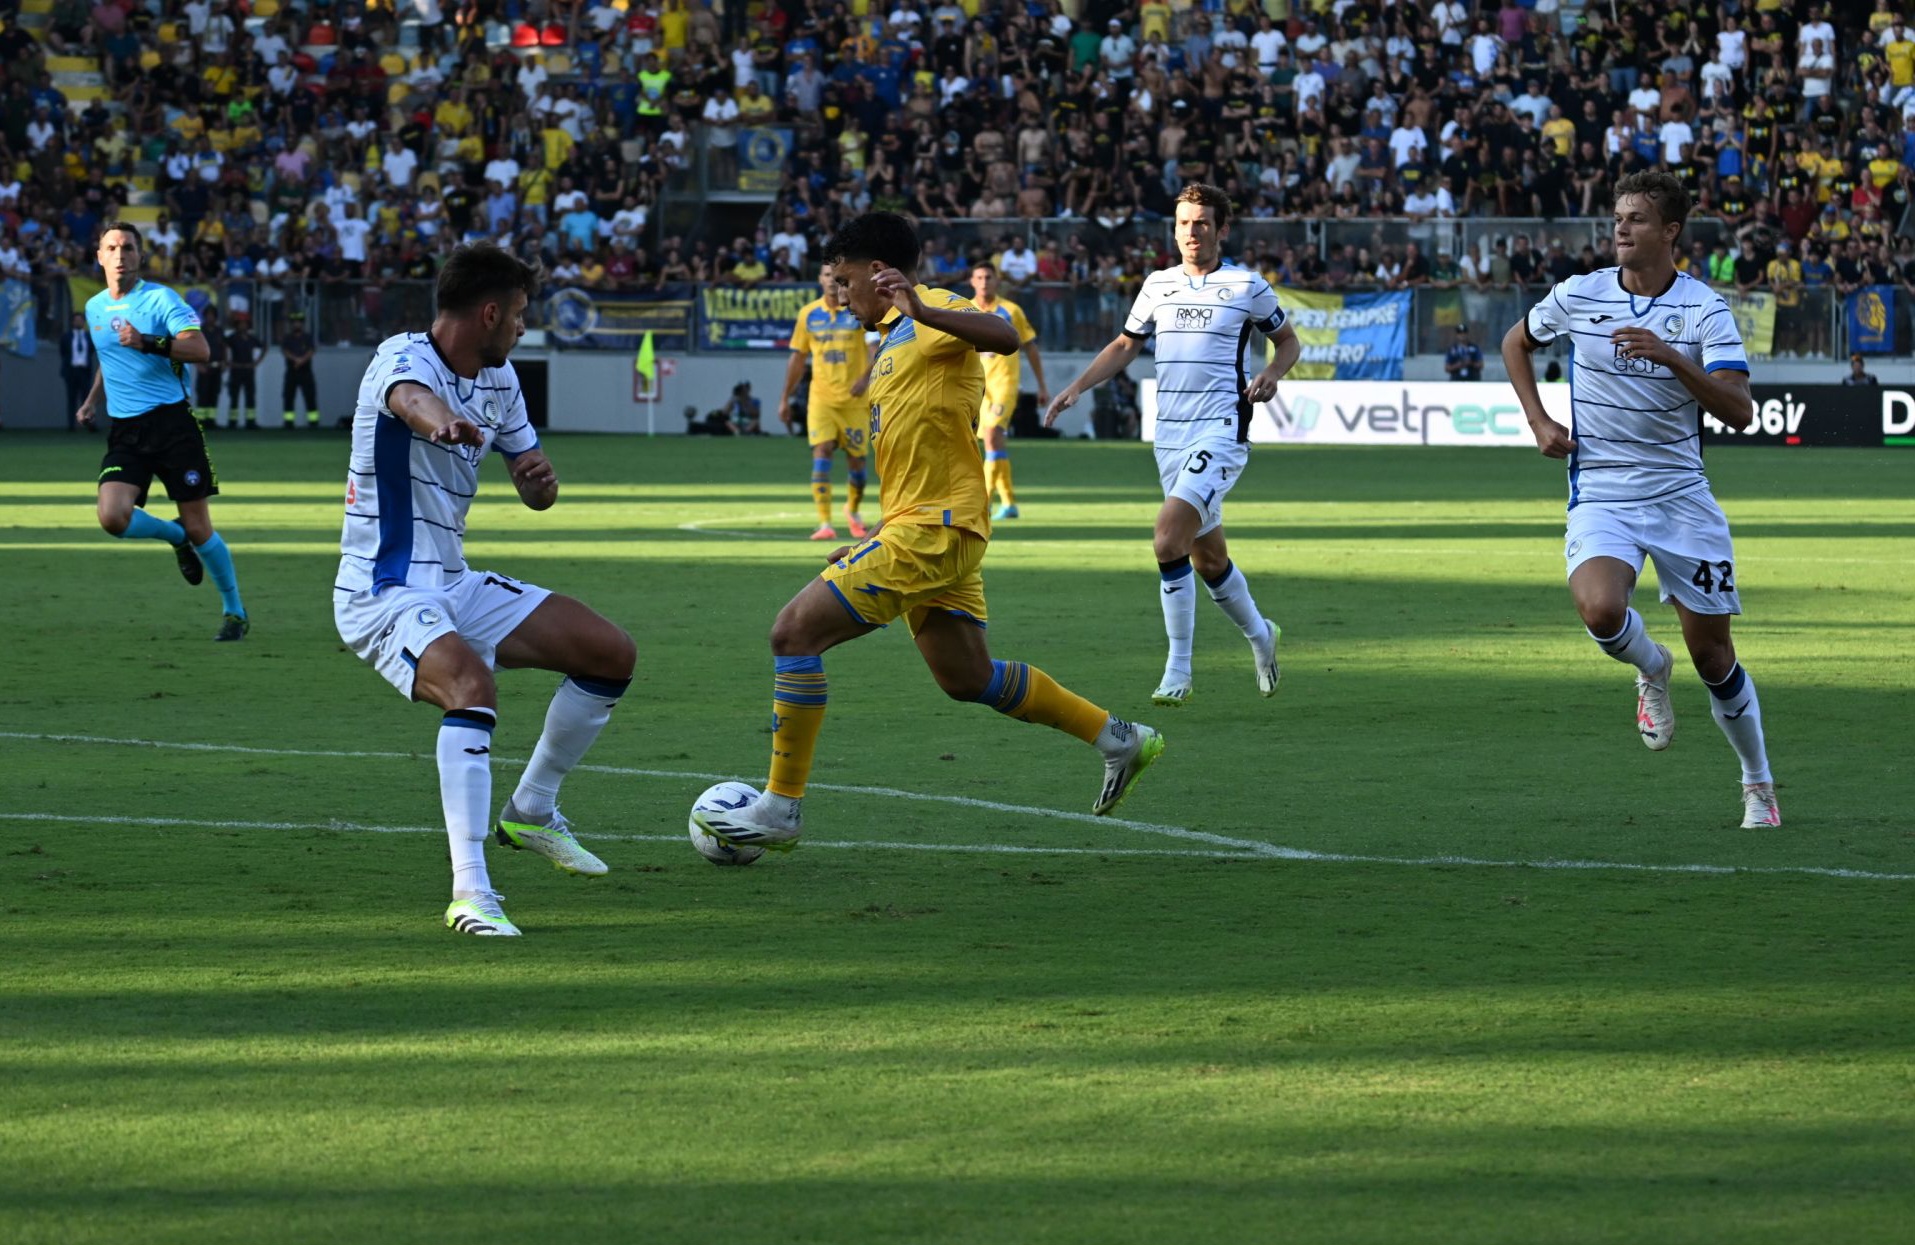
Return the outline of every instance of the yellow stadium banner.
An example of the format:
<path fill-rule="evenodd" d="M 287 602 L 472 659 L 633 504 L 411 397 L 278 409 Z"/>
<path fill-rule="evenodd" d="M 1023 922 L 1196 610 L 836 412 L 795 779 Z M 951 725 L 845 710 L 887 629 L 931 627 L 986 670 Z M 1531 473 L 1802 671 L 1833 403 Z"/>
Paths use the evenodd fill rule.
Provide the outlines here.
<path fill-rule="evenodd" d="M 1382 291 L 1346 294 L 1279 288 L 1277 296 L 1300 340 L 1302 352 L 1289 378 L 1300 380 L 1393 380 L 1401 378 L 1413 303 L 1409 292 Z"/>
<path fill-rule="evenodd" d="M 1735 320 L 1747 354 L 1752 357 L 1768 357 L 1773 351 L 1776 311 L 1775 294 L 1768 292 L 1756 292 L 1740 294 L 1732 290 L 1723 290 L 1722 294 Z"/>
<path fill-rule="evenodd" d="M 105 290 L 106 286 L 103 280 L 91 277 L 69 276 L 67 280 L 71 307 L 76 311 L 82 310 L 89 299 Z M 205 304 L 218 305 L 217 290 L 202 283 L 188 284 L 177 284 L 161 281 L 184 297 L 195 290 L 205 296 Z"/>

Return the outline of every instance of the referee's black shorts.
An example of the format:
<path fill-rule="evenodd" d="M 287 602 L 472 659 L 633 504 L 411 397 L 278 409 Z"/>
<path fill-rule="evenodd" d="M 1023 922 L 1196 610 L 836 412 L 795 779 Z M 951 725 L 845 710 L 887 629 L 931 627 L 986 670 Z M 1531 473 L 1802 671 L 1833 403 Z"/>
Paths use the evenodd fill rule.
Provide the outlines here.
<path fill-rule="evenodd" d="M 202 499 L 219 493 L 217 474 L 211 462 L 203 432 L 190 407 L 183 401 L 154 408 L 139 416 L 111 419 L 99 483 L 126 483 L 139 488 L 138 504 L 144 506 L 151 482 L 156 476 L 165 485 L 169 498 L 176 502 Z"/>

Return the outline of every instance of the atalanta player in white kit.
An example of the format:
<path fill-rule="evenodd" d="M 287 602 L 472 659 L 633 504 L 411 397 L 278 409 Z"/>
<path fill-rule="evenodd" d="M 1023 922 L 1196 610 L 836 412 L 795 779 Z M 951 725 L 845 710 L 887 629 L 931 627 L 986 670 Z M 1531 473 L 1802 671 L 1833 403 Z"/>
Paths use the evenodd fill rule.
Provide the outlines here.
<path fill-rule="evenodd" d="M 1701 425 L 1703 410 L 1733 429 L 1746 428 L 1754 419 L 1747 359 L 1731 310 L 1715 290 L 1673 268 L 1673 249 L 1691 205 L 1684 187 L 1666 172 L 1647 172 L 1624 177 L 1616 185 L 1613 219 L 1618 265 L 1557 284 L 1503 340 L 1503 357 L 1542 454 L 1568 460 L 1570 494 L 1565 552 L 1571 595 L 1591 637 L 1608 654 L 1637 668 L 1639 734 L 1652 751 L 1669 747 L 1676 724 L 1668 686 L 1675 662 L 1668 648 L 1652 639 L 1630 600 L 1645 558 L 1655 561 L 1662 599 L 1673 604 L 1693 666 L 1709 688 L 1714 718 L 1741 760 L 1745 828 L 1780 826 L 1755 685 L 1737 661 L 1730 619 L 1740 612 L 1737 569 L 1728 525 L 1703 472 Z M 1566 335 L 1572 340 L 1571 427 L 1566 429 L 1544 413 L 1530 354 Z"/>
<path fill-rule="evenodd" d="M 1232 205 L 1226 192 L 1197 182 L 1183 188 L 1175 206 L 1175 235 L 1183 265 L 1153 273 L 1144 283 L 1119 336 L 1049 405 L 1047 425 L 1088 390 L 1123 371 L 1154 335 L 1158 407 L 1154 443 L 1164 496 L 1153 537 L 1168 644 L 1165 672 L 1151 699 L 1160 705 L 1181 706 L 1192 692 L 1192 650 L 1196 609 L 1192 569 L 1203 578 L 1210 595 L 1250 641 L 1259 693 L 1274 696 L 1280 675 L 1276 652 L 1280 629 L 1260 612 L 1243 574 L 1230 559 L 1223 529 L 1223 503 L 1247 464 L 1249 424 L 1253 403 L 1269 400 L 1302 351 L 1300 343 L 1268 282 L 1260 274 L 1221 260 Z M 1276 349 L 1271 363 L 1251 378 L 1243 363 L 1255 331 L 1270 337 Z"/>
<path fill-rule="evenodd" d="M 453 900 L 444 923 L 458 933 L 517 936 L 489 879 L 483 852 L 491 817 L 490 743 L 498 717 L 494 668 L 540 668 L 564 674 L 533 756 L 495 825 L 501 844 L 542 854 L 562 870 L 589 876 L 607 873 L 605 864 L 578 844 L 557 807 L 558 786 L 596 738 L 631 680 L 636 652 L 630 636 L 577 601 L 498 573 L 467 568 L 461 543 L 481 461 L 494 449 L 506 457 L 514 486 L 527 508 L 545 511 L 557 500 L 558 480 L 530 424 L 518 379 L 506 357 L 524 332 L 524 309 L 540 283 L 536 270 L 490 242 L 456 248 L 437 278 L 437 315 L 429 332 L 401 334 L 382 343 L 363 380 L 355 413 L 340 566 L 333 590 L 335 619 L 341 639 L 403 695 L 444 709 L 436 751 L 453 867 Z"/>

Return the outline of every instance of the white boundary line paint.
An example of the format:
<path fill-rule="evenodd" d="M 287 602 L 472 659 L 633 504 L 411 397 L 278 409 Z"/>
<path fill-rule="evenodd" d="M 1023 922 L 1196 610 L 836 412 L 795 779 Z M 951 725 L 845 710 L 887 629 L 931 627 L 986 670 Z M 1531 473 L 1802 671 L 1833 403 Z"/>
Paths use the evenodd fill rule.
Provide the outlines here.
<path fill-rule="evenodd" d="M 1322 852 L 1217 835 L 1175 826 L 990 801 L 885 788 L 812 783 L 817 789 L 980 808 L 1056 820 L 1077 821 L 1212 844 L 1225 851 L 1064 848 L 1028 846 L 839 841 L 806 841 L 819 847 L 1047 855 L 1164 855 L 1425 867 L 1456 867 L 1713 875 L 1753 874 L 1806 876 L 1875 881 L 1915 881 L 1915 874 L 1814 866 L 1753 866 L 1560 859 L 1505 860 L 1449 855 L 1408 857 Z M 78 743 L 256 755 L 350 759 L 424 760 L 425 753 L 311 750 L 2 731 L 0 738 L 34 742 Z M 311 829 L 382 833 L 440 833 L 438 827 L 388 827 L 342 822 L 290 823 L 12 813 L 0 813 L 0 821 L 14 821 L 249 829 Z M 618 776 L 723 781 L 734 775 L 582 765 L 577 769 Z M 646 842 L 677 842 L 679 835 L 584 835 L 579 837 Z M 494 757 L 504 763 L 518 763 L 516 758 Z"/>
<path fill-rule="evenodd" d="M 795 539 L 793 533 L 771 528 L 754 531 L 732 530 L 707 526 L 711 524 L 739 522 L 764 521 L 782 523 L 802 517 L 792 512 L 780 512 L 769 515 L 736 515 L 717 518 L 696 520 L 678 524 L 676 529 L 695 534 L 766 540 Z"/>

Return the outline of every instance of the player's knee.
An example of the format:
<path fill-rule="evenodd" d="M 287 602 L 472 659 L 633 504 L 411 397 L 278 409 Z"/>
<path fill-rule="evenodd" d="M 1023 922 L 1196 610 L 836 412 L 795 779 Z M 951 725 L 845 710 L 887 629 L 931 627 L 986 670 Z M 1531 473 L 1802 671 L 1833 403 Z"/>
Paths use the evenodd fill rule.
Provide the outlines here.
<path fill-rule="evenodd" d="M 807 637 L 796 612 L 788 606 L 775 619 L 769 635 L 770 648 L 775 656 L 801 656 L 810 655 L 806 645 Z"/>
<path fill-rule="evenodd" d="M 636 663 L 636 645 L 629 633 L 612 625 L 602 659 L 605 669 L 603 675 L 612 680 L 627 680 L 632 677 Z"/>
<path fill-rule="evenodd" d="M 991 668 L 987 662 L 980 671 L 975 669 L 953 670 L 934 670 L 933 675 L 941 691 L 953 701 L 969 703 L 979 701 L 988 689 L 991 679 Z"/>
<path fill-rule="evenodd" d="M 179 521 L 190 542 L 196 546 L 203 545 L 212 538 L 214 530 L 209 515 L 181 515 Z"/>
<path fill-rule="evenodd" d="M 492 673 L 483 663 L 476 661 L 442 675 L 438 681 L 442 705 L 455 708 L 495 708 L 497 703 L 496 682 Z"/>
<path fill-rule="evenodd" d="M 1737 661 L 1732 641 L 1726 638 L 1717 639 L 1712 637 L 1690 643 L 1688 647 L 1694 669 L 1707 682 L 1716 683 L 1727 677 Z"/>
<path fill-rule="evenodd" d="M 1231 564 L 1227 554 L 1221 554 L 1198 545 L 1193 547 L 1190 555 L 1193 568 L 1206 582 L 1215 580 L 1225 574 Z"/>
<path fill-rule="evenodd" d="M 124 534 L 130 523 L 131 511 L 101 504 L 96 511 L 98 521 L 101 527 L 107 534 L 118 537 Z"/>
<path fill-rule="evenodd" d="M 1576 593 L 1573 598 L 1576 609 L 1586 628 L 1595 636 L 1608 637 L 1618 635 L 1625 625 L 1628 614 L 1628 604 L 1626 599 L 1615 599 L 1608 594 Z"/>

